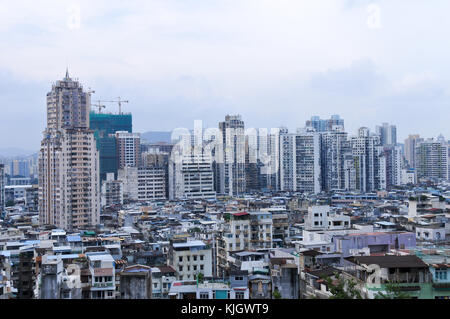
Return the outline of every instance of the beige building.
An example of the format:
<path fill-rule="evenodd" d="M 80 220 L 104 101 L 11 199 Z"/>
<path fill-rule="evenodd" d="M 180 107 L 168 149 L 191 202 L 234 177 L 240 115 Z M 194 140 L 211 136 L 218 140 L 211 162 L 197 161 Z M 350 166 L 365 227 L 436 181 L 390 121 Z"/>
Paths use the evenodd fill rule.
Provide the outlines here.
<path fill-rule="evenodd" d="M 221 232 L 217 239 L 217 272 L 220 276 L 229 270 L 230 264 L 233 260 L 230 256 L 231 253 L 241 251 L 255 251 L 259 249 L 270 249 L 273 245 L 272 241 L 273 233 L 273 229 L 272 212 L 260 211 L 258 212 L 237 212 L 229 214 Z"/>
<path fill-rule="evenodd" d="M 52 91 L 47 94 L 47 125 L 41 145 L 39 156 L 39 225 L 51 225 L 70 230 L 91 227 L 99 223 L 100 211 L 99 162 L 99 157 L 93 133 L 89 128 L 90 94 L 85 92 L 79 82 L 71 79 L 67 71 L 65 79 L 58 81 L 52 86 Z"/>

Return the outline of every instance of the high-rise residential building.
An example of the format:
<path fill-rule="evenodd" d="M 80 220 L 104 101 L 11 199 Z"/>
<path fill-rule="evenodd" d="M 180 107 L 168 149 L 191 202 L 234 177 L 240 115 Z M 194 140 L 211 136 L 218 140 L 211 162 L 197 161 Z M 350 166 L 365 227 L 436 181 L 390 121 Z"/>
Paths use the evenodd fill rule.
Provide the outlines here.
<path fill-rule="evenodd" d="M 257 191 L 261 189 L 260 180 L 260 163 L 259 154 L 260 138 L 258 130 L 253 130 L 251 133 L 245 136 L 245 158 L 246 188 L 246 192 Z"/>
<path fill-rule="evenodd" d="M 280 190 L 285 191 L 296 191 L 296 167 L 295 144 L 295 134 L 290 134 L 287 130 L 283 130 L 280 134 L 280 157 L 279 164 L 280 162 L 279 175 L 279 181 Z"/>
<path fill-rule="evenodd" d="M 438 141 L 434 139 L 428 139 L 418 143 L 415 149 L 415 159 L 417 179 L 433 179 L 437 180 L 442 179 L 447 180 L 449 179 L 448 164 L 448 144 L 444 141 Z"/>
<path fill-rule="evenodd" d="M 382 188 L 380 177 L 384 175 L 380 173 L 380 160 L 379 162 L 381 152 L 380 137 L 379 135 L 371 135 L 369 129 L 365 127 L 363 127 L 358 130 L 358 136 L 351 138 L 352 154 L 353 159 L 354 173 L 349 174 L 354 175 L 355 181 L 348 182 L 350 184 L 354 184 L 355 188 L 350 190 L 356 190 L 360 192 L 370 192 Z"/>
<path fill-rule="evenodd" d="M 119 131 L 115 133 L 117 149 L 118 164 L 118 168 L 121 169 L 127 166 L 130 167 L 140 167 L 141 161 L 140 138 L 140 133 L 131 133 L 124 131 Z"/>
<path fill-rule="evenodd" d="M 319 116 L 312 116 L 310 120 L 306 121 L 306 127 L 310 127 L 315 129 L 316 132 L 324 132 L 333 130 L 334 125 L 335 126 L 340 126 L 344 129 L 344 121 L 345 120 L 341 119 L 339 115 L 332 115 L 330 119 L 322 119 L 321 120 Z"/>
<path fill-rule="evenodd" d="M 380 135 L 380 142 L 382 146 L 391 145 L 396 145 L 397 143 L 397 132 L 396 127 L 395 125 L 391 125 L 388 123 L 383 123 L 382 126 L 376 126 L 376 134 Z"/>
<path fill-rule="evenodd" d="M 94 130 L 94 132 L 100 159 L 100 180 L 104 182 L 107 173 L 114 173 L 116 178 L 119 164 L 118 163 L 118 158 L 117 154 L 115 132 L 122 131 L 132 133 L 132 115 L 123 113 L 122 114 L 98 113 L 91 111 L 89 118 L 90 122 L 90 129 Z"/>
<path fill-rule="evenodd" d="M 322 183 L 323 190 L 331 191 L 346 190 L 345 160 L 346 155 L 351 154 L 350 143 L 348 139 L 348 134 L 344 131 L 342 126 L 335 126 L 332 130 L 321 133 L 322 147 L 321 151 Z"/>
<path fill-rule="evenodd" d="M 296 191 L 299 191 L 307 193 L 318 193 L 322 190 L 321 179 L 321 170 L 320 166 L 321 160 L 321 153 L 320 155 L 321 145 L 320 134 L 315 132 L 306 132 L 297 132 L 295 139 L 296 141 L 295 145 L 296 167 Z"/>
<path fill-rule="evenodd" d="M 245 159 L 245 146 L 244 123 L 240 115 L 227 115 L 224 122 L 219 122 L 219 131 L 220 129 L 222 139 L 220 147 L 222 147 L 221 157 L 217 159 L 215 164 L 216 176 L 216 191 L 221 194 L 225 194 L 230 196 L 234 196 L 245 193 L 246 188 Z"/>
<path fill-rule="evenodd" d="M 168 198 L 169 196 L 169 163 L 170 151 L 169 153 L 158 150 L 160 149 L 151 148 L 145 152 L 141 153 L 142 161 L 142 167 L 147 168 L 155 168 L 162 169 L 165 174 L 165 186 L 166 188 L 165 193 L 165 197 Z"/>
<path fill-rule="evenodd" d="M 277 190 L 277 185 L 278 162 L 279 158 L 278 154 L 279 148 L 279 133 L 280 129 L 271 129 L 270 131 L 264 128 L 252 129 L 246 132 L 246 142 L 245 146 L 246 150 L 246 176 L 247 192 L 263 190 Z"/>
<path fill-rule="evenodd" d="M 320 133 L 307 130 L 303 130 L 294 134 L 284 133 L 280 134 L 280 171 L 279 175 L 280 181 L 280 190 L 285 191 L 294 191 L 317 194 L 322 190 L 321 171 L 321 144 Z"/>
<path fill-rule="evenodd" d="M 29 160 L 25 159 L 14 159 L 11 163 L 11 169 L 10 171 L 12 176 L 21 176 L 26 177 L 30 176 L 30 165 Z"/>
<path fill-rule="evenodd" d="M 415 167 L 415 156 L 416 156 L 415 152 L 415 148 L 417 144 L 423 140 L 423 139 L 419 137 L 421 136 L 417 134 L 415 135 L 409 135 L 407 139 L 405 139 L 405 158 L 410 169 Z"/>
<path fill-rule="evenodd" d="M 140 201 L 163 200 L 167 199 L 166 190 L 166 179 L 167 171 L 165 167 L 155 166 L 150 167 L 138 167 L 138 200 Z"/>
<path fill-rule="evenodd" d="M 178 158 L 175 152 L 173 152 L 169 162 L 169 199 L 216 199 L 216 193 L 214 189 L 214 180 L 211 156 L 204 154 L 185 154 Z"/>
<path fill-rule="evenodd" d="M 403 179 L 402 181 L 403 158 L 401 148 L 402 147 L 390 145 L 383 147 L 380 161 L 385 160 L 382 164 L 385 168 L 385 177 L 382 170 L 379 171 L 380 179 L 386 179 L 386 185 L 380 185 L 380 189 L 386 189 L 390 190 L 393 186 L 397 186 L 402 185 Z"/>
<path fill-rule="evenodd" d="M 67 71 L 65 78 L 55 83 L 47 96 L 47 125 L 41 145 L 39 156 L 39 221 L 41 225 L 52 225 L 69 230 L 92 227 L 99 224 L 100 212 L 99 154 L 97 150 L 93 131 L 89 127 L 90 93 L 85 92 L 79 82 L 70 78 Z"/>
<path fill-rule="evenodd" d="M 0 164 L 0 216 L 1 216 L 4 210 L 5 204 L 5 175 L 4 164 Z"/>

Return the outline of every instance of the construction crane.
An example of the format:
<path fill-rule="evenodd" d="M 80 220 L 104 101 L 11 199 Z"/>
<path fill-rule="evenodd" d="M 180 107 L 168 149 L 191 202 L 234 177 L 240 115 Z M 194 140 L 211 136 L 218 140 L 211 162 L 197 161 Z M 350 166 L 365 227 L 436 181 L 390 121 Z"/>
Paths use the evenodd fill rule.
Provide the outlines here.
<path fill-rule="evenodd" d="M 91 106 L 92 106 L 98 107 L 98 111 L 99 115 L 101 113 L 101 109 L 104 108 L 106 108 L 106 106 L 99 103 L 95 104 L 91 104 Z M 100 102 L 102 101 L 97 101 Z"/>
<path fill-rule="evenodd" d="M 129 101 L 127 100 L 122 100 L 121 97 L 118 97 L 117 100 L 108 101 L 104 100 L 99 100 L 96 102 L 101 103 L 118 103 L 119 109 L 119 114 L 122 114 L 122 103 L 129 103 Z"/>

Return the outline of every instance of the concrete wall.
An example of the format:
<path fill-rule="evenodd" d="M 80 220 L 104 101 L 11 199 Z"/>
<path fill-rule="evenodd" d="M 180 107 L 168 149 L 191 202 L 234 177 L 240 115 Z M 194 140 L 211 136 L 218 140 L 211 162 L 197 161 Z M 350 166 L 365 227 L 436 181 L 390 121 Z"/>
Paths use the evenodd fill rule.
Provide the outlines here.
<path fill-rule="evenodd" d="M 121 283 L 120 282 L 121 299 L 151 299 L 151 281 L 150 277 L 141 275 L 137 276 L 121 275 L 120 279 Z"/>

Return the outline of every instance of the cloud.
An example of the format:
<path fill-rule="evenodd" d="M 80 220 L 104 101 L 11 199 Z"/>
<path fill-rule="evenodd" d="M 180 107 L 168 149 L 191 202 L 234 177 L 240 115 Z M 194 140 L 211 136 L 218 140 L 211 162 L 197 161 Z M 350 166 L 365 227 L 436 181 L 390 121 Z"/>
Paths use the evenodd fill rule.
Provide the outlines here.
<path fill-rule="evenodd" d="M 410 108 L 419 113 L 420 107 L 442 112 L 440 118 L 448 118 L 449 111 L 443 107 L 448 100 L 449 71 L 447 67 L 450 48 L 444 41 L 450 22 L 444 15 L 450 10 L 450 2 L 437 0 L 431 5 L 421 1 L 324 0 L 320 1 L 274 0 L 211 1 L 201 0 L 97 1 L 19 1 L 0 3 L 0 84 L 5 85 L 0 100 L 10 107 L 7 117 L 0 117 L 0 133 L 6 133 L 12 130 L 10 123 L 18 121 L 25 127 L 12 138 L 5 134 L 0 134 L 0 146 L 21 145 L 25 148 L 37 148 L 45 125 L 45 96 L 53 82 L 63 77 L 67 63 L 72 75 L 79 78 L 84 87 L 91 87 L 97 91 L 93 99 L 111 99 L 120 96 L 131 101 L 125 108 L 133 113 L 135 131 L 164 130 L 182 126 L 191 127 L 195 119 L 202 119 L 210 126 L 215 126 L 227 113 L 241 113 L 249 126 L 268 127 L 283 125 L 293 128 L 301 126 L 313 113 L 324 117 L 338 113 L 345 117 L 348 129 L 362 125 L 371 126 L 386 121 L 399 122 L 399 133 L 419 130 L 424 135 L 434 135 L 436 125 L 429 115 L 407 120 L 411 116 Z M 370 20 L 377 29 L 370 29 L 367 23 L 376 11 L 366 11 L 371 3 L 381 9 L 380 19 Z M 443 125 L 443 135 L 450 135 L 448 125 Z"/>

